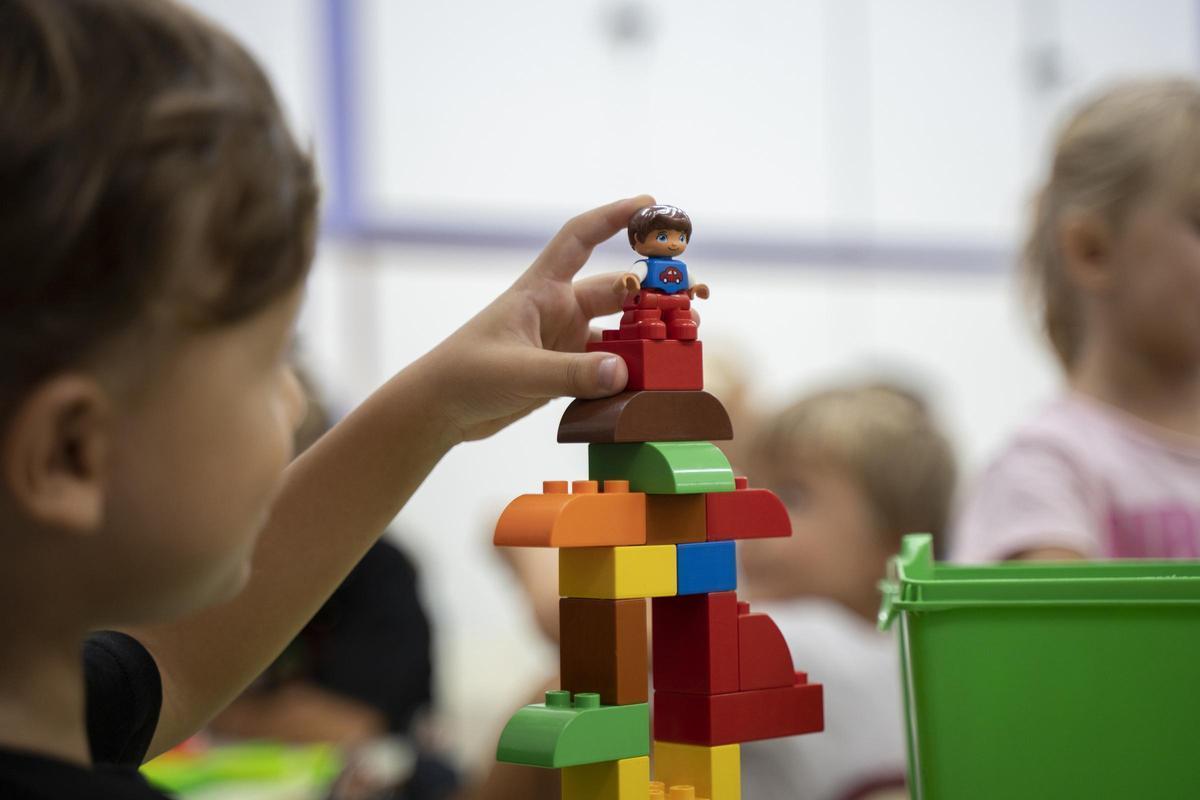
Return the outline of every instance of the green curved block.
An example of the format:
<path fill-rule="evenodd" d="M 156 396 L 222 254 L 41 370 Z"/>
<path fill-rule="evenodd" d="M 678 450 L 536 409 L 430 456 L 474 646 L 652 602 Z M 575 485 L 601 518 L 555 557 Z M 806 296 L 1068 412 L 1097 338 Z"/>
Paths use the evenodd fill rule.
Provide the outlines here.
<path fill-rule="evenodd" d="M 630 491 L 654 494 L 690 494 L 734 491 L 733 472 L 725 455 L 712 442 L 656 442 L 589 445 L 589 479 L 594 480 L 629 480 Z"/>
<path fill-rule="evenodd" d="M 551 768 L 583 765 L 649 755 L 649 716 L 647 703 L 615 706 L 602 706 L 596 693 L 576 693 L 573 705 L 569 691 L 546 692 L 546 703 L 526 706 L 516 712 L 501 733 L 497 750 L 497 760 L 501 762 Z"/>

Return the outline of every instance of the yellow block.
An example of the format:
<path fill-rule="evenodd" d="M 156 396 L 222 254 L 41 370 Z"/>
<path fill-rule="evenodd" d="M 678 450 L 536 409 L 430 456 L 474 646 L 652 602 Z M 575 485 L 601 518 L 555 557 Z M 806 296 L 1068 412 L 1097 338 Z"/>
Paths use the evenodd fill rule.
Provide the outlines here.
<path fill-rule="evenodd" d="M 674 545 L 655 545 L 651 546 L 630 546 L 565 548 L 559 549 L 559 595 L 566 597 L 614 599 L 666 596 L 676 595 L 677 586 L 677 572 L 676 549 Z"/>
<path fill-rule="evenodd" d="M 562 768 L 561 800 L 646 800 L 649 780 L 649 756 L 638 757 Z"/>
<path fill-rule="evenodd" d="M 695 787 L 689 785 L 679 786 L 670 786 L 664 799 L 659 793 L 659 800 L 708 800 L 708 798 L 699 798 L 695 793 Z M 652 783 L 652 787 L 656 784 Z"/>
<path fill-rule="evenodd" d="M 653 746 L 655 761 L 655 780 L 663 783 L 668 787 L 679 785 L 695 786 L 695 796 L 718 800 L 740 800 L 740 745 L 734 744 L 713 747 L 658 741 L 654 741 Z"/>

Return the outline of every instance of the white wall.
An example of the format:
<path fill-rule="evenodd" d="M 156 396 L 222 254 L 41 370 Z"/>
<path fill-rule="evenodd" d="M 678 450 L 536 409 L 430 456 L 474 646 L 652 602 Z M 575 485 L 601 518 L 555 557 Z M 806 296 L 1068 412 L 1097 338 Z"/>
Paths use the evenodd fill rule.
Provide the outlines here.
<path fill-rule="evenodd" d="M 386 219 L 444 220 L 447 211 L 466 221 L 550 222 L 599 198 L 649 190 L 705 218 L 709 235 L 788 237 L 845 232 L 895 239 L 963 240 L 1007 245 L 1020 228 L 1020 214 L 1053 126 L 1078 95 L 1129 72 L 1196 71 L 1198 11 L 1190 0 L 757 0 L 751 4 L 708 0 L 635 0 L 566 3 L 538 0 L 498 4 L 467 0 L 421 3 L 364 0 L 351 6 L 363 39 L 353 61 L 362 78 L 364 195 L 368 209 Z"/>
<path fill-rule="evenodd" d="M 1192 0 L 759 0 L 751 4 L 710 0 L 592 0 L 588 2 L 451 0 L 434 3 L 343 0 L 351 36 L 346 52 L 359 140 L 347 143 L 358 171 L 357 198 L 374 221 L 444 226 L 448 222 L 539 230 L 600 199 L 651 189 L 704 219 L 706 234 L 718 238 L 781 238 L 851 233 L 861 237 L 1009 247 L 1021 229 L 1021 213 L 1056 123 L 1079 97 L 1123 75 L 1195 71 L 1200 64 L 1200 13 Z M 192 0 L 192 4 L 232 28 L 264 62 L 302 136 L 315 142 L 323 165 L 331 165 L 330 38 L 327 0 Z"/>

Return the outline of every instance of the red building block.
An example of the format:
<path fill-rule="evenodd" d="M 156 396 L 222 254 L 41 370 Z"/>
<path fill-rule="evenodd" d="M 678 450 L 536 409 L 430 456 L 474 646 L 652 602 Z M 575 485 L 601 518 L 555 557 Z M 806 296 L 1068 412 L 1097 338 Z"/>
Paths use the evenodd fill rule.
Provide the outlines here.
<path fill-rule="evenodd" d="M 803 673 L 796 673 L 796 686 L 708 695 L 656 691 L 654 695 L 653 724 L 655 740 L 713 746 L 823 731 L 823 687 L 819 684 L 808 684 Z"/>
<path fill-rule="evenodd" d="M 740 602 L 738 608 L 739 688 L 743 690 L 789 687 L 795 683 L 795 675 L 792 658 L 787 643 L 774 621 L 766 614 L 750 612 L 748 603 Z"/>
<path fill-rule="evenodd" d="M 775 494 L 769 490 L 748 488 L 748 480 L 743 477 L 735 477 L 735 491 L 706 494 L 707 541 L 740 539 L 790 537 L 792 532 L 787 509 Z"/>
<path fill-rule="evenodd" d="M 588 352 L 609 352 L 621 356 L 626 363 L 629 377 L 625 390 L 703 390 L 702 343 L 698 341 L 656 340 L 606 340 L 588 343 L 586 347 Z"/>
<path fill-rule="evenodd" d="M 674 693 L 694 693 L 704 695 L 737 691 L 739 684 L 737 601 L 735 591 L 705 594 L 654 598 L 652 602 L 653 637 L 652 642 L 653 683 L 656 690 Z"/>

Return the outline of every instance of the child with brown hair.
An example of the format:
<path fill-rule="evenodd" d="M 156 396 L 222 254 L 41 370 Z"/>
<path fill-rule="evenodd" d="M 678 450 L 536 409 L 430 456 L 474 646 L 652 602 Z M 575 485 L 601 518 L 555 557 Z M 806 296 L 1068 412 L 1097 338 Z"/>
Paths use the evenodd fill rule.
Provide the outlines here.
<path fill-rule="evenodd" d="M 955 558 L 967 561 L 1031 558 L 1200 558 L 1200 85 L 1190 79 L 1141 81 L 1113 88 L 1082 106 L 1060 133 L 1048 177 L 1038 200 L 1024 258 L 1027 278 L 1041 308 L 1044 326 L 1067 378 L 1064 393 L 1023 426 L 978 482 L 955 529 Z"/>
<path fill-rule="evenodd" d="M 572 283 L 594 246 L 618 231 L 649 196 L 620 201 L 571 219 L 512 287 L 435 349 L 399 373 L 289 466 L 292 431 L 303 415 L 303 399 L 287 361 L 288 344 L 313 247 L 317 199 L 310 159 L 296 147 L 261 69 L 231 37 L 176 5 L 158 0 L 0 0 L 0 352 L 0 794 L 4 798 L 161 798 L 136 775 L 137 764 L 179 742 L 229 702 L 279 653 L 366 551 L 440 458 L 457 443 L 488 436 L 557 395 L 604 396 L 624 387 L 627 369 L 617 356 L 582 353 L 591 318 L 618 310 L 612 274 Z"/>
<path fill-rule="evenodd" d="M 744 541 L 738 551 L 745 578 L 739 592 L 776 620 L 798 664 L 827 686 L 826 728 L 822 735 L 743 744 L 742 753 L 744 792 L 747 797 L 800 797 L 821 800 L 879 797 L 903 788 L 906 761 L 896 639 L 874 627 L 880 600 L 877 587 L 904 534 L 916 531 L 931 532 L 938 543 L 947 526 L 956 470 L 951 447 L 919 397 L 897 387 L 878 384 L 833 388 L 804 397 L 767 420 L 757 431 L 748 457 L 750 481 L 775 491 L 788 508 L 794 534 L 789 538 Z"/>

